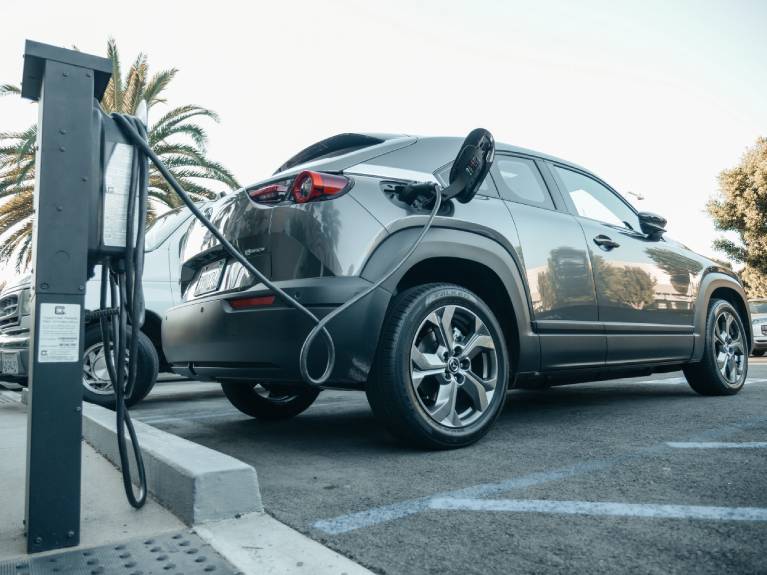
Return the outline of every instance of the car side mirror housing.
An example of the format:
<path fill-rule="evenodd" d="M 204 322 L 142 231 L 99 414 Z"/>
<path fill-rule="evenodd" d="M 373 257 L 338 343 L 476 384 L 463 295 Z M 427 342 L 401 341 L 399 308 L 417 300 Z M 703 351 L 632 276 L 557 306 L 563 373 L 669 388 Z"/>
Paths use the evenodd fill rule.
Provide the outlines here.
<path fill-rule="evenodd" d="M 638 215 L 641 230 L 650 240 L 659 240 L 666 231 L 665 227 L 667 223 L 667 220 L 661 216 L 650 212 L 639 212 Z"/>

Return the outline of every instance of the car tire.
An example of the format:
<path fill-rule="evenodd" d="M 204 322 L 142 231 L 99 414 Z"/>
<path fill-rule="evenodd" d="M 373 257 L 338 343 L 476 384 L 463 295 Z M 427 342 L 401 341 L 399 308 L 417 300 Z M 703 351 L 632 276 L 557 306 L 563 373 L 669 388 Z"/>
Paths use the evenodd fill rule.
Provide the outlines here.
<path fill-rule="evenodd" d="M 481 299 L 469 290 L 454 284 L 436 283 L 409 288 L 395 297 L 385 319 L 374 366 L 366 390 L 372 411 L 394 435 L 409 444 L 432 449 L 450 449 L 470 445 L 485 435 L 503 409 L 509 378 L 508 353 L 503 333 L 492 311 Z"/>
<path fill-rule="evenodd" d="M 224 393 L 233 406 L 243 413 L 252 417 L 264 420 L 283 420 L 295 417 L 311 406 L 319 394 L 321 390 L 304 386 L 281 386 L 277 384 L 269 385 L 243 381 L 222 381 L 221 385 Z"/>
<path fill-rule="evenodd" d="M 721 395 L 733 395 L 739 392 L 746 380 L 748 368 L 748 344 L 744 327 L 736 309 L 726 300 L 712 299 L 709 305 L 705 329 L 703 357 L 700 362 L 687 365 L 683 369 L 686 379 L 693 390 L 702 395 L 710 396 Z"/>
<path fill-rule="evenodd" d="M 765 350 L 753 350 L 752 353 L 752 355 L 756 357 L 760 357 L 764 356 L 765 352 Z"/>
<path fill-rule="evenodd" d="M 112 386 L 105 371 L 101 330 L 99 324 L 86 325 L 84 344 L 83 367 L 83 400 L 114 410 L 116 401 Z M 153 343 L 143 332 L 139 332 L 138 345 L 138 361 L 135 385 L 125 400 L 127 406 L 133 406 L 147 396 L 152 389 L 157 379 L 159 363 L 158 356 Z"/>

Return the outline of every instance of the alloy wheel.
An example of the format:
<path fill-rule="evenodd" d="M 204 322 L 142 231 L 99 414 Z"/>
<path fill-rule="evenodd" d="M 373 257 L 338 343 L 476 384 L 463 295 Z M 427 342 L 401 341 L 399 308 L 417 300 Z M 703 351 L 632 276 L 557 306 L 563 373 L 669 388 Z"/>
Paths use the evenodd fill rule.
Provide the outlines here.
<path fill-rule="evenodd" d="M 104 347 L 102 341 L 92 345 L 85 350 L 83 357 L 83 383 L 84 387 L 93 393 L 101 395 L 109 395 L 114 393 L 112 382 L 109 376 L 107 367 Z M 127 360 L 125 370 L 127 378 L 128 371 Z"/>
<path fill-rule="evenodd" d="M 733 314 L 729 310 L 724 310 L 717 315 L 714 325 L 714 336 L 713 340 L 715 360 L 719 371 L 726 383 L 731 386 L 738 386 L 743 378 L 745 363 L 745 348 L 743 334 Z"/>
<path fill-rule="evenodd" d="M 498 380 L 498 357 L 495 342 L 488 328 L 476 313 L 464 307 L 456 305 L 445 305 L 431 312 L 419 326 L 412 344 L 410 356 L 411 382 L 420 404 L 432 420 L 444 426 L 452 428 L 463 428 L 477 421 L 486 411 L 496 392 Z"/>

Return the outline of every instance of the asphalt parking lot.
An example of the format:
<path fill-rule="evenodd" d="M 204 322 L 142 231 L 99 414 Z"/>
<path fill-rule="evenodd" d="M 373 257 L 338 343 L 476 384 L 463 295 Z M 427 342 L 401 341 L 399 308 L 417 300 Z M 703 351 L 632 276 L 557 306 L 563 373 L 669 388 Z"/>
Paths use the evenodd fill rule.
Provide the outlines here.
<path fill-rule="evenodd" d="M 162 382 L 133 412 L 137 419 L 253 464 L 258 471 L 264 505 L 272 516 L 379 573 L 767 573 L 767 360 L 752 358 L 748 383 L 737 397 L 703 398 L 693 393 L 678 373 L 509 394 L 506 409 L 489 435 L 473 447 L 451 452 L 422 452 L 403 447 L 388 436 L 373 418 L 363 393 L 325 391 L 308 411 L 290 422 L 266 423 L 250 419 L 231 407 L 216 384 L 174 380 Z"/>
<path fill-rule="evenodd" d="M 504 413 L 488 436 L 475 446 L 453 452 L 420 452 L 398 445 L 375 422 L 362 393 L 325 391 L 308 411 L 289 422 L 265 423 L 249 419 L 230 406 L 215 385 L 195 382 L 163 383 L 134 411 L 138 419 L 253 464 L 257 468 L 266 510 L 280 520 L 380 573 L 573 573 L 757 573 L 767 571 L 767 360 L 752 359 L 748 384 L 738 396 L 706 398 L 695 395 L 677 373 L 649 377 L 510 393 Z"/>

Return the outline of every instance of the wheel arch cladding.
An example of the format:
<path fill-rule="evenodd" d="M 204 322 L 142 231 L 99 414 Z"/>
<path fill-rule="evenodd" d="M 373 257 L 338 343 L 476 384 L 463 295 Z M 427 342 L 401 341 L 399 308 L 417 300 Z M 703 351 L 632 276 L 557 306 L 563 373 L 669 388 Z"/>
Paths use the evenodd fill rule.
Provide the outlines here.
<path fill-rule="evenodd" d="M 434 227 L 426 236 L 415 252 L 408 260 L 382 287 L 393 294 L 418 284 L 437 282 L 455 283 L 472 291 L 482 298 L 493 311 L 502 327 L 509 349 L 514 373 L 537 370 L 539 366 L 539 345 L 531 325 L 529 303 L 523 281 L 517 264 L 506 248 L 491 239 L 484 236 L 466 231 Z M 403 257 L 416 238 L 421 228 L 407 228 L 391 235 L 378 246 L 369 259 L 361 274 L 363 278 L 374 281 L 384 275 L 396 261 Z"/>
<path fill-rule="evenodd" d="M 485 265 L 474 261 L 453 257 L 436 257 L 419 261 L 407 271 L 397 284 L 396 294 L 418 285 L 439 282 L 455 284 L 470 290 L 486 303 L 494 313 L 503 331 L 512 366 L 517 366 L 519 357 L 519 331 L 511 300 L 500 278 L 495 272 Z"/>
<path fill-rule="evenodd" d="M 713 272 L 703 276 L 696 303 L 695 323 L 694 327 L 695 343 L 692 360 L 698 362 L 702 358 L 705 339 L 705 328 L 709 305 L 712 299 L 722 299 L 729 302 L 736 310 L 743 324 L 750 351 L 753 341 L 751 327 L 750 316 L 746 302 L 747 298 L 742 286 L 733 278 L 728 275 L 717 272 Z"/>

